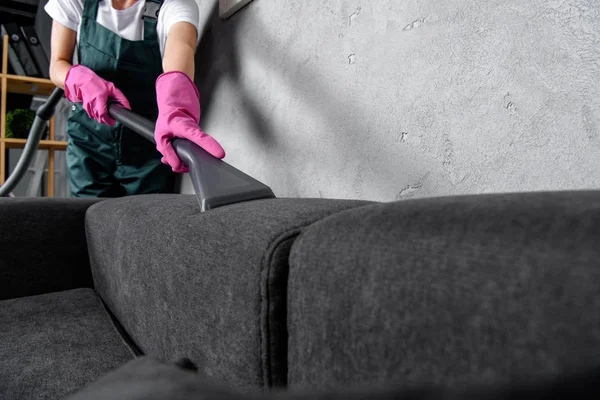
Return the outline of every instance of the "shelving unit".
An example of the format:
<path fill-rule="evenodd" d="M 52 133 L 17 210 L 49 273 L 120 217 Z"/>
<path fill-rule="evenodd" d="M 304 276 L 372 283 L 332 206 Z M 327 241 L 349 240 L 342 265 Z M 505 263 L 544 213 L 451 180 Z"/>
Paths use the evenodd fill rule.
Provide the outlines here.
<path fill-rule="evenodd" d="M 13 148 L 23 148 L 27 140 L 23 139 L 6 138 L 6 133 L 7 93 L 14 93 L 47 96 L 56 88 L 50 80 L 39 78 L 19 76 L 8 74 L 8 52 L 9 40 L 8 36 L 3 36 L 2 70 L 0 74 L 1 85 L 0 112 L 0 184 L 4 183 L 7 176 L 6 166 L 6 150 Z M 54 197 L 54 187 L 55 151 L 65 151 L 68 142 L 54 140 L 54 118 L 50 119 L 49 134 L 49 140 L 42 140 L 38 148 L 49 152 L 48 157 L 48 172 L 47 191 L 48 197 Z"/>

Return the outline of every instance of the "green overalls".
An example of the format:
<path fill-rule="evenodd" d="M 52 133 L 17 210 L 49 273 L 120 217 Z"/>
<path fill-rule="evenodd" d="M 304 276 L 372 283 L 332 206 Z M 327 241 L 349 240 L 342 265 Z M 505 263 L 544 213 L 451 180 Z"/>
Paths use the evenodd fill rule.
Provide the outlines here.
<path fill-rule="evenodd" d="M 175 176 L 170 167 L 160 162 L 161 156 L 154 144 L 119 123 L 112 127 L 90 119 L 80 103 L 75 103 L 65 125 L 68 139 L 66 155 L 71 193 L 73 197 L 115 197 L 139 194 L 174 192 Z M 122 91 L 129 101 L 133 112 L 144 116 L 154 122 L 158 114 L 155 89 L 155 81 L 162 72 L 162 59 L 156 29 L 156 14 L 144 19 L 144 40 L 132 41 L 123 38 L 96 22 L 99 0 L 85 0 L 81 24 L 79 45 L 77 51 L 79 63 L 93 70 L 97 75 L 113 83 Z M 147 0 L 148 3 L 160 4 L 160 0 Z M 148 4 L 147 10 L 159 8 Z"/>

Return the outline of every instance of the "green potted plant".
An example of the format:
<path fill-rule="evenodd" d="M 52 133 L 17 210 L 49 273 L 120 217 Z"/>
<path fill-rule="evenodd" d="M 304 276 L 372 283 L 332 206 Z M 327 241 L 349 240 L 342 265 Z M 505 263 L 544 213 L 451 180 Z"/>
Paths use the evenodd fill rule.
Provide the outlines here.
<path fill-rule="evenodd" d="M 25 139 L 28 137 L 29 131 L 32 125 L 36 115 L 35 110 L 25 109 L 16 109 L 6 113 L 6 138 L 16 138 Z M 47 127 L 41 139 L 46 139 L 48 134 L 48 130 Z"/>

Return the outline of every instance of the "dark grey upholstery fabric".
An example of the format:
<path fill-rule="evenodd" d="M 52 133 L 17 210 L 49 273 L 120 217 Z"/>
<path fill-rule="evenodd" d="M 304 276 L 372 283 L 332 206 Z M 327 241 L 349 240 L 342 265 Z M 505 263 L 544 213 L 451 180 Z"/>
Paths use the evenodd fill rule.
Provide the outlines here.
<path fill-rule="evenodd" d="M 71 396 L 66 400 L 327 400 L 366 400 L 371 399 L 384 400 L 399 399 L 410 400 L 505 400 L 562 399 L 597 400 L 600 396 L 600 368 L 578 371 L 556 379 L 524 382 L 517 385 L 473 386 L 456 389 L 449 389 L 441 387 L 382 387 L 372 386 L 362 387 L 358 390 L 345 389 L 337 391 L 306 390 L 299 392 L 289 392 L 278 390 L 266 394 L 246 393 L 234 390 L 226 385 L 218 384 L 204 376 L 180 369 L 171 363 L 166 363 L 147 357 L 140 357 L 109 373 Z"/>
<path fill-rule="evenodd" d="M 290 257 L 288 302 L 289 356 L 288 384 L 293 388 L 312 387 L 348 387 L 370 383 L 420 384 L 437 383 L 452 386 L 469 382 L 504 382 L 520 378 L 549 376 L 579 367 L 597 365 L 600 359 L 600 192 L 560 192 L 548 193 L 502 194 L 422 199 L 366 206 L 334 215 L 309 226 L 294 243 Z"/>
<path fill-rule="evenodd" d="M 277 199 L 248 202 L 219 208 L 201 213 L 194 195 L 145 195 L 133 197 L 107 200 L 90 208 L 86 221 L 93 275 L 97 290 L 128 333 L 144 353 L 163 359 L 190 357 L 203 373 L 238 387 L 254 388 L 285 385 L 287 346 L 285 318 L 287 267 L 287 252 L 293 239 L 303 227 L 327 215 L 366 204 L 361 201 L 310 199 Z"/>
<path fill-rule="evenodd" d="M 8 300 L 0 301 L 0 399 L 60 399 L 95 380 L 133 358 L 133 354 L 116 331 L 106 313 L 97 295 L 90 289 L 76 289 L 67 291 Z"/>
<path fill-rule="evenodd" d="M 92 283 L 88 257 L 84 225 L 85 212 L 89 206 L 99 201 L 92 199 L 15 198 L 0 198 L 0 300 L 83 287 L 91 287 Z"/>

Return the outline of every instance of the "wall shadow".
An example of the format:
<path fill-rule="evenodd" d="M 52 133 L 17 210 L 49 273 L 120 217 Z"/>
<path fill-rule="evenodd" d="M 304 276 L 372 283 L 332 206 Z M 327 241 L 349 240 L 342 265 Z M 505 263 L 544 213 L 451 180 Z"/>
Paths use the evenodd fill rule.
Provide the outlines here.
<path fill-rule="evenodd" d="M 257 45 L 250 49 L 246 48 L 244 52 L 253 51 L 257 58 L 267 64 L 272 59 L 284 59 L 284 63 L 277 63 L 275 70 L 281 80 L 293 91 L 301 84 L 301 89 L 304 95 L 303 103 L 308 105 L 335 133 L 344 132 L 344 138 L 333 138 L 334 147 L 343 153 L 348 164 L 365 163 L 358 170 L 365 171 L 371 176 L 377 176 L 377 185 L 383 187 L 385 182 L 402 186 L 394 189 L 401 190 L 407 182 L 401 179 L 408 167 L 412 170 L 418 166 L 415 162 L 405 161 L 394 150 L 380 146 L 381 141 L 377 139 L 379 133 L 374 131 L 370 123 L 376 116 L 370 115 L 366 108 L 361 108 L 351 101 L 344 101 L 344 97 L 339 96 L 340 90 L 324 79 L 322 75 L 306 67 L 306 56 L 302 60 L 300 54 L 294 53 L 293 48 L 276 48 Z M 269 120 L 270 116 L 261 111 L 252 95 L 245 90 L 240 82 L 240 76 L 242 67 L 238 55 L 239 19 L 245 16 L 235 16 L 226 21 L 218 21 L 218 8 L 215 3 L 211 24 L 204 34 L 197 53 L 197 79 L 203 100 L 203 108 L 208 111 L 212 106 L 215 89 L 221 79 L 227 79 L 234 84 L 237 94 L 241 99 L 250 123 L 265 145 L 272 146 L 276 139 Z M 260 34 L 255 43 L 278 43 L 270 33 L 270 28 L 264 24 L 253 27 L 253 35 Z M 349 183 L 353 188 L 362 188 L 370 185 L 362 178 L 363 172 Z M 361 193 L 361 197 L 374 198 L 373 193 Z M 252 18 L 252 24 L 261 24 L 260 18 Z M 314 104 L 310 99 L 319 99 L 318 104 Z M 330 176 L 335 178 L 336 172 L 331 170 Z M 249 8 L 240 13 L 253 11 Z M 425 170 L 424 175 L 430 175 Z"/>
<path fill-rule="evenodd" d="M 226 79 L 234 84 L 254 132 L 258 133 L 258 138 L 266 144 L 272 144 L 275 139 L 270 126 L 268 119 L 257 106 L 251 95 L 244 90 L 239 81 L 241 68 L 239 62 L 237 37 L 239 24 L 236 22 L 239 16 L 235 15 L 224 21 L 219 18 L 218 11 L 218 1 L 214 0 L 206 28 L 203 32 L 196 52 L 195 73 L 195 80 L 201 96 L 202 114 L 209 113 L 213 105 L 213 98 L 216 88 L 222 79 Z"/>

